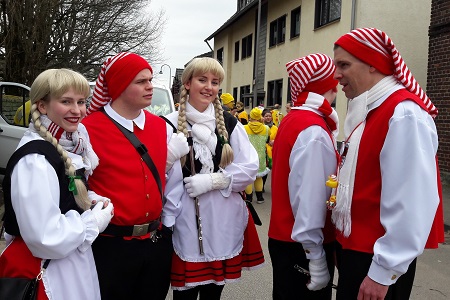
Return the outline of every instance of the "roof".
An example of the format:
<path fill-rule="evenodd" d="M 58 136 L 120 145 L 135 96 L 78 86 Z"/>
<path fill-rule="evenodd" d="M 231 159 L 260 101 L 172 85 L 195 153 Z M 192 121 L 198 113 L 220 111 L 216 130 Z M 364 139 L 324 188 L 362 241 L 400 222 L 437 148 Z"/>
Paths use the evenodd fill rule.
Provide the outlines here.
<path fill-rule="evenodd" d="M 208 37 L 204 40 L 206 42 L 212 39 L 221 32 L 223 31 L 233 24 L 237 21 L 251 9 L 256 6 L 257 6 L 259 2 L 258 0 L 254 0 L 253 2 L 249 4 L 229 18 L 223 25 Z"/>

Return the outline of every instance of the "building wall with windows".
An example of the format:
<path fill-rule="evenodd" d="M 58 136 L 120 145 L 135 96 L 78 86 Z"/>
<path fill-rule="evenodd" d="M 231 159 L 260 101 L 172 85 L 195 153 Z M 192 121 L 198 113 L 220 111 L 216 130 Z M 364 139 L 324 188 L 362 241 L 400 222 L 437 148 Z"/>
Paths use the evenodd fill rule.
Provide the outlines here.
<path fill-rule="evenodd" d="M 269 106 L 280 103 L 284 112 L 285 105 L 289 99 L 289 85 L 285 64 L 289 61 L 310 53 L 321 52 L 333 56 L 333 42 L 353 28 L 366 27 L 376 27 L 386 32 L 393 40 L 401 54 L 421 86 L 426 88 L 428 52 L 428 28 L 430 24 L 431 0 L 408 0 L 402 1 L 380 0 L 376 1 L 368 0 L 261 0 L 262 11 L 260 32 L 264 34 L 260 39 L 265 43 L 263 61 L 259 60 L 258 64 L 263 64 L 263 74 L 256 73 L 263 81 L 262 88 L 258 87 L 258 92 L 263 95 L 264 105 Z M 232 93 L 236 99 L 241 99 L 242 93 L 252 94 L 255 75 L 255 49 L 257 34 L 258 0 L 238 1 L 237 12 L 229 20 L 212 34 L 207 40 L 214 39 L 214 54 L 223 47 L 223 63 L 226 73 L 226 77 L 222 85 L 222 90 Z M 252 34 L 252 55 L 243 59 L 235 60 L 235 43 Z M 347 106 L 345 95 L 339 91 L 335 105 L 341 120 L 344 119 Z M 247 109 L 252 109 L 252 102 L 250 98 Z M 299 22 L 295 22 L 300 10 Z M 341 122 L 341 133 L 343 128 L 343 122 Z M 240 2 L 246 4 L 239 7 Z"/>
<path fill-rule="evenodd" d="M 445 180 L 450 181 L 450 92 L 450 20 L 450 2 L 447 0 L 432 0 L 432 10 L 429 34 L 429 58 L 427 86 L 427 94 L 439 110 L 438 115 L 435 120 L 439 136 L 439 144 L 438 155 L 441 174 Z"/>
<path fill-rule="evenodd" d="M 227 92 L 233 94 L 233 88 L 237 87 L 238 95 L 235 99 L 240 100 L 240 88 L 246 86 L 251 86 L 253 78 L 253 69 L 254 63 L 253 59 L 254 55 L 254 46 L 255 40 L 254 36 L 255 32 L 254 23 L 244 19 L 240 19 L 228 29 L 226 33 L 217 35 L 214 39 L 214 52 L 217 56 L 217 50 L 223 49 L 223 63 L 226 73 L 225 79 L 221 86 L 223 92 Z M 248 35 L 251 35 L 251 54 L 247 57 L 242 58 L 242 43 L 248 40 Z M 237 52 L 236 49 L 236 44 L 238 44 Z"/>

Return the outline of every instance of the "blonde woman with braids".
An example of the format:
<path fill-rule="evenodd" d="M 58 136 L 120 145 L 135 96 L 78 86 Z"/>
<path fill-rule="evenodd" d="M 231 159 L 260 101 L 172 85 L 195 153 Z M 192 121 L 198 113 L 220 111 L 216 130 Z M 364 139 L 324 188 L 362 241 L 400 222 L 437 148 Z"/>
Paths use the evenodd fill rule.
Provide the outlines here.
<path fill-rule="evenodd" d="M 182 75 L 182 85 L 179 111 L 173 113 L 165 117 L 179 130 L 187 136 L 190 130 L 192 134 L 192 149 L 194 153 L 195 175 L 191 173 L 191 163 L 189 155 L 182 159 L 184 182 L 184 190 L 179 207 L 174 211 L 165 210 L 164 215 L 176 216 L 173 238 L 174 252 L 171 281 L 174 300 L 196 299 L 199 294 L 201 299 L 220 299 L 224 283 L 239 280 L 243 268 L 249 269 L 263 264 L 264 259 L 259 240 L 253 221 L 239 192 L 244 190 L 246 186 L 254 181 L 258 167 L 258 157 L 241 123 L 228 113 L 223 111 L 218 95 L 219 87 L 224 77 L 224 71 L 219 62 L 211 58 L 195 58 L 188 65 Z M 202 246 L 199 242 L 194 202 L 194 198 L 198 198 L 201 223 Z"/>
<path fill-rule="evenodd" d="M 52 259 L 39 284 L 37 299 L 100 299 L 99 285 L 91 245 L 101 231 L 106 228 L 113 214 L 113 206 L 108 199 L 87 191 L 85 181 L 99 163 L 98 159 L 91 146 L 85 128 L 80 122 L 87 112 L 85 102 L 90 92 L 88 81 L 81 74 L 68 69 L 50 69 L 41 73 L 32 84 L 30 93 L 32 121 L 7 166 L 3 185 L 5 201 L 5 227 L 6 247 L 0 258 L 0 277 L 11 277 L 34 278 L 38 274 L 44 260 Z M 90 206 L 95 203 L 91 211 Z"/>

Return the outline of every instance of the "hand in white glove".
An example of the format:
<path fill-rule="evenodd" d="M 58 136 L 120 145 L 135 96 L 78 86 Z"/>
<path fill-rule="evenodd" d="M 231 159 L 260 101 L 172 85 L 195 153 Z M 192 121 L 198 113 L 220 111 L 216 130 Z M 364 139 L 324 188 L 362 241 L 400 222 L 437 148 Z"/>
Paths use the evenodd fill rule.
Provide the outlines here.
<path fill-rule="evenodd" d="M 231 178 L 227 177 L 222 173 L 212 173 L 208 174 L 197 174 L 193 176 L 187 177 L 184 180 L 186 189 L 190 197 L 194 198 L 209 191 L 216 189 L 224 189 L 228 187 L 231 182 Z"/>
<path fill-rule="evenodd" d="M 309 263 L 310 281 L 307 285 L 308 290 L 316 291 L 321 289 L 327 286 L 327 285 L 330 280 L 330 276 L 327 265 L 326 257 L 325 256 L 319 259 L 311 259 Z"/>
<path fill-rule="evenodd" d="M 189 146 L 186 138 L 183 133 L 179 132 L 181 133 L 173 133 L 168 145 L 168 149 L 166 165 L 166 170 L 165 168 L 166 173 L 170 170 L 176 160 L 178 160 L 189 152 Z"/>
<path fill-rule="evenodd" d="M 184 178 L 185 186 L 187 192 L 191 198 L 193 198 L 212 190 L 212 179 L 210 174 L 196 174 L 196 175 Z"/>
<path fill-rule="evenodd" d="M 106 204 L 106 202 L 99 201 L 92 209 L 92 212 L 94 216 L 97 223 L 97 225 L 99 229 L 99 233 L 103 232 L 105 230 L 113 216 L 113 205 L 109 200 Z M 104 208 L 104 205 L 108 205 L 106 206 Z"/>

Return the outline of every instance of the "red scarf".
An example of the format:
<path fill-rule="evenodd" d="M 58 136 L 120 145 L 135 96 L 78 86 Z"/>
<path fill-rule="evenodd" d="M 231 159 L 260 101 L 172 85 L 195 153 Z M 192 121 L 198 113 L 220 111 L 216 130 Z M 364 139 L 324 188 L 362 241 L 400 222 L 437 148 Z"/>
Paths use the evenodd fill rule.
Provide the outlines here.
<path fill-rule="evenodd" d="M 297 97 L 293 104 L 295 106 L 291 109 L 296 109 L 296 107 L 302 107 L 300 106 L 306 107 L 314 111 L 319 112 L 322 114 L 328 126 L 332 132 L 335 138 L 337 136 L 339 127 L 338 122 L 339 124 L 337 112 L 332 108 L 327 99 L 320 95 L 315 93 L 309 92 L 300 92 Z"/>

